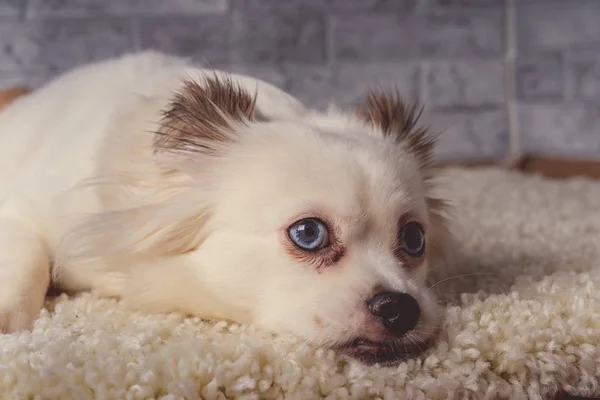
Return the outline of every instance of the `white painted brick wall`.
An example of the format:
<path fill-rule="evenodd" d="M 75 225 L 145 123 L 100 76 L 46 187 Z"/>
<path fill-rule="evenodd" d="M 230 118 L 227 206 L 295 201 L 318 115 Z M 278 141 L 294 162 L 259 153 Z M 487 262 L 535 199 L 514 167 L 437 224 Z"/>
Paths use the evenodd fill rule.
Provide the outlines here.
<path fill-rule="evenodd" d="M 0 0 L 0 86 L 25 83 L 35 86 L 61 71 L 81 63 L 140 49 L 152 48 L 192 57 L 213 66 L 252 74 L 281 86 L 313 105 L 324 106 L 333 101 L 343 104 L 359 103 L 368 87 L 395 85 L 410 99 L 425 100 L 434 130 L 444 131 L 440 150 L 441 156 L 506 156 L 511 151 L 546 151 L 600 156 L 600 0 Z M 507 33 L 516 33 L 515 60 L 507 59 Z M 507 87 L 512 66 L 516 85 L 513 99 Z M 509 5 L 517 18 L 514 25 L 507 24 Z M 518 108 L 507 108 L 516 101 Z"/>

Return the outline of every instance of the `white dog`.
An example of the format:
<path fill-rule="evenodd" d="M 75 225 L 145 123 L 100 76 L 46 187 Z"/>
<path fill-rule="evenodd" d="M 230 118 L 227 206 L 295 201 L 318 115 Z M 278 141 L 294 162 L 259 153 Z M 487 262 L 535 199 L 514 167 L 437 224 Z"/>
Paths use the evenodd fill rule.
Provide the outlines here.
<path fill-rule="evenodd" d="M 364 108 L 322 112 L 308 109 L 293 97 L 260 80 L 199 68 L 185 60 L 153 52 L 145 52 L 76 68 L 10 105 L 0 115 L 0 329 L 6 333 L 29 328 L 42 306 L 49 283 L 69 291 L 92 290 L 102 296 L 115 296 L 135 308 L 158 312 L 178 311 L 202 317 L 256 324 L 274 332 L 295 334 L 315 344 L 331 347 L 367 363 L 393 363 L 423 350 L 439 330 L 440 316 L 435 302 L 425 286 L 426 269 L 445 263 L 449 237 L 444 216 L 444 202 L 432 196 L 432 138 L 425 129 L 416 126 L 416 108 L 403 103 L 395 93 L 368 93 Z"/>

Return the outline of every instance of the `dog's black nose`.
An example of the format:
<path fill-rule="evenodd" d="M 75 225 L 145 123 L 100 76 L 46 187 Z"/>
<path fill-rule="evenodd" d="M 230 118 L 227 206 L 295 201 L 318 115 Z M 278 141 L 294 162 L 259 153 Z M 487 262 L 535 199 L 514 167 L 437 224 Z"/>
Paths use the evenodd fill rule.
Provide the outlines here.
<path fill-rule="evenodd" d="M 386 329 L 395 336 L 399 337 L 411 330 L 417 325 L 420 317 L 420 308 L 416 299 L 409 294 L 396 292 L 383 292 L 376 295 L 371 299 L 367 303 L 369 311 L 375 316 L 379 318 Z"/>

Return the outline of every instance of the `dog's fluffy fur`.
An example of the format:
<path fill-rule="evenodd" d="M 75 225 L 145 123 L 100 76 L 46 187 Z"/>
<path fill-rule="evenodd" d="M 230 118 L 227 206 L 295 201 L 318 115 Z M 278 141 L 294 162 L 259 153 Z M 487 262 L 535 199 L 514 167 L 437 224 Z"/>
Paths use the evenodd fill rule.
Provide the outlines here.
<path fill-rule="evenodd" d="M 8 106 L 0 115 L 0 328 L 7 333 L 28 328 L 39 311 L 50 283 L 70 291 L 92 290 L 103 296 L 117 296 L 132 307 L 158 312 L 176 310 L 203 317 L 255 323 L 275 332 L 290 332 L 317 344 L 346 350 L 367 362 L 398 360 L 429 342 L 440 323 L 435 301 L 424 286 L 427 269 L 444 265 L 450 238 L 444 217 L 444 202 L 432 196 L 432 137 L 416 124 L 417 110 L 404 104 L 395 93 L 368 93 L 363 107 L 355 109 L 310 110 L 288 94 L 264 82 L 247 77 L 200 69 L 185 60 L 147 51 L 77 68 Z M 381 291 L 405 292 L 417 299 L 422 313 L 415 328 L 400 337 L 392 337 L 368 310 L 366 301 Z M 303 251 L 292 243 L 287 230 L 294 222 L 311 216 L 327 222 L 330 246 L 317 252 Z M 408 221 L 416 221 L 424 227 L 427 248 L 423 257 L 410 257 L 402 251 L 399 232 Z"/>

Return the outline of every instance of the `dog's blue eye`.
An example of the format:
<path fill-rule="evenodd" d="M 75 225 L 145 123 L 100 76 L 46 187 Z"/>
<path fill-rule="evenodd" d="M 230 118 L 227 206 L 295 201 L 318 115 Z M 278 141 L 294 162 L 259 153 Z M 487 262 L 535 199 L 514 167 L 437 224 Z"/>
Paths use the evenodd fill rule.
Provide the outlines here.
<path fill-rule="evenodd" d="M 315 251 L 324 247 L 328 244 L 329 236 L 328 230 L 326 224 L 318 219 L 311 218 L 298 221 L 291 226 L 288 231 L 290 238 L 295 245 L 302 249 L 310 251 Z"/>

